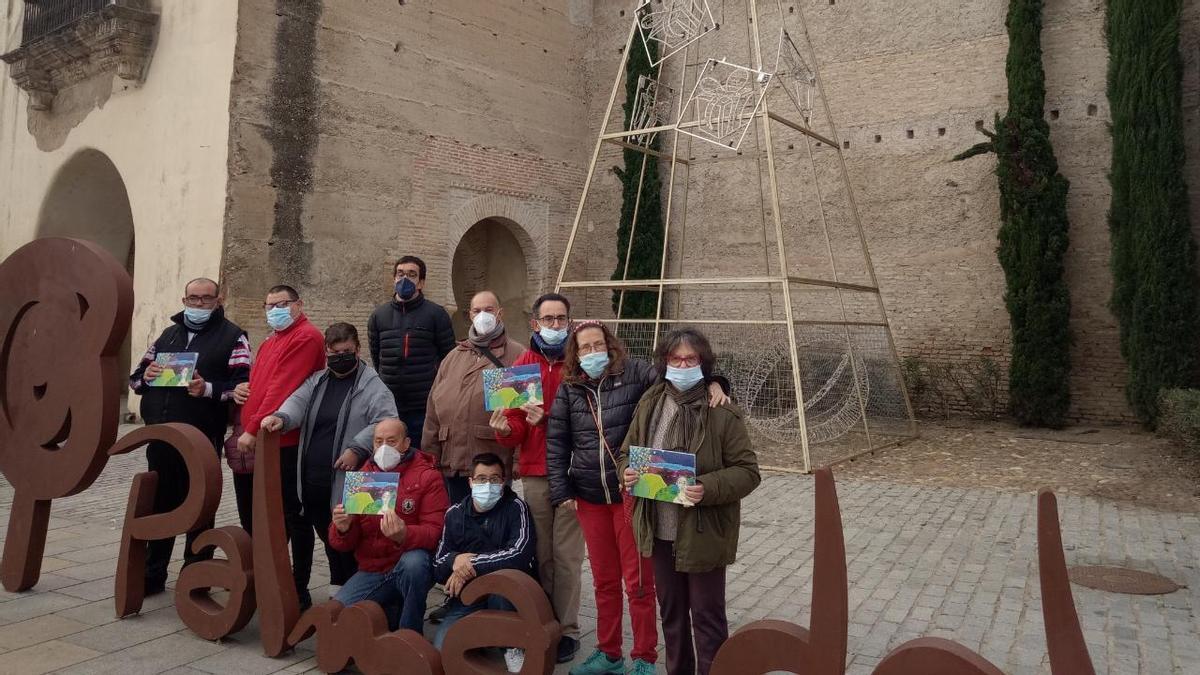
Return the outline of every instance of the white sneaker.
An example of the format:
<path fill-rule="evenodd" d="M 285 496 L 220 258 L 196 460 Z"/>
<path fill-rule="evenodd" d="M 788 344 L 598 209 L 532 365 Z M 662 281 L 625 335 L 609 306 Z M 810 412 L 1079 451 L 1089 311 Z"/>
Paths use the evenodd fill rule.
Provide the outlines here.
<path fill-rule="evenodd" d="M 523 649 L 514 648 L 510 648 L 505 651 L 504 658 L 508 673 L 519 673 L 523 667 L 525 659 L 525 654 Z"/>

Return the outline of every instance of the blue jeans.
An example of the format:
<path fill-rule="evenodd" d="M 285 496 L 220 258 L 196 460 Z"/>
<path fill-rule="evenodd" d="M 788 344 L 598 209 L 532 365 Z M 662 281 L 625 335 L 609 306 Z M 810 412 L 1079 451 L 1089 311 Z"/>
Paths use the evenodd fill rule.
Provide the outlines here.
<path fill-rule="evenodd" d="M 336 600 L 347 606 L 363 600 L 372 600 L 382 607 L 389 618 L 389 624 L 392 629 L 396 628 L 396 613 L 399 609 L 399 628 L 407 628 L 422 634 L 427 596 L 433 584 L 432 571 L 432 558 L 430 552 L 424 549 L 413 549 L 404 553 L 389 573 L 377 573 L 360 570 L 353 575 L 335 596 Z"/>
<path fill-rule="evenodd" d="M 433 644 L 436 649 L 441 649 L 445 638 L 452 625 L 464 617 L 479 610 L 486 609 L 509 611 L 515 611 L 515 607 L 501 596 L 495 595 L 488 595 L 486 600 L 470 605 L 466 605 L 458 598 L 452 598 L 448 604 L 446 614 L 435 636 Z"/>

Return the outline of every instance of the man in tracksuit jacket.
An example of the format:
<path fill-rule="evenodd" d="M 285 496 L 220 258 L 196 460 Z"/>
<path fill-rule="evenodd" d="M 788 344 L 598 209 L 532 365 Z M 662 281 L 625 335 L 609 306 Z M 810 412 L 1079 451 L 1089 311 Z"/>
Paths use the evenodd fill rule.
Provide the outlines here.
<path fill-rule="evenodd" d="M 449 315 L 443 307 L 427 299 L 423 294 L 427 269 L 425 263 L 415 256 L 403 256 L 394 265 L 394 293 L 392 299 L 374 310 L 368 321 L 368 339 L 372 362 L 384 383 L 393 394 L 400 419 L 405 422 L 410 440 L 417 447 L 421 443 L 427 400 L 441 361 L 455 348 L 456 342 Z"/>
<path fill-rule="evenodd" d="M 130 388 L 141 396 L 141 415 L 147 424 L 178 422 L 194 425 L 208 438 L 219 456 L 228 419 L 229 401 L 236 386 L 248 380 L 252 353 L 245 331 L 224 316 L 218 283 L 206 278 L 198 278 L 185 285 L 184 310 L 170 318 L 172 322 L 148 349 L 130 378 Z M 189 478 L 186 466 L 177 450 L 165 443 L 154 441 L 148 445 L 146 453 L 149 470 L 159 474 L 154 507 L 155 514 L 169 512 L 182 504 L 188 493 Z M 150 386 L 163 370 L 155 361 L 158 354 L 194 351 L 199 356 L 188 387 Z M 145 570 L 145 593 L 149 595 L 164 591 L 175 536 L 149 542 Z M 211 548 L 199 554 L 191 552 L 191 544 L 199 533 L 214 526 L 211 520 L 208 524 L 186 534 L 184 556 L 185 564 L 213 557 Z"/>
<path fill-rule="evenodd" d="M 495 453 L 482 453 L 474 457 L 470 481 L 472 493 L 463 500 L 451 506 L 446 513 L 442 536 L 434 558 L 434 580 L 445 585 L 447 594 L 452 597 L 434 642 L 435 647 L 440 648 L 449 629 L 459 619 L 481 609 L 514 609 L 502 598 L 494 596 L 473 605 L 464 605 L 458 597 L 466 583 L 478 576 L 502 569 L 515 569 L 532 575 L 536 548 L 536 537 L 528 507 L 505 483 L 504 463 Z"/>

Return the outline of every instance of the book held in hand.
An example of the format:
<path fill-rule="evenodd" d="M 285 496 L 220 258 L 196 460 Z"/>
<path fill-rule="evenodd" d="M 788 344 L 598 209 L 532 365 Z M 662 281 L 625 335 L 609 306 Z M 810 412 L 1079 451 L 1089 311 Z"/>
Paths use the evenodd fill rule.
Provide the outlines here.
<path fill-rule="evenodd" d="M 485 409 L 489 411 L 518 408 L 528 403 L 540 404 L 544 402 L 540 369 L 535 363 L 521 366 L 488 369 L 483 371 L 483 382 Z"/>
<path fill-rule="evenodd" d="M 695 484 L 696 473 L 695 454 L 644 447 L 633 446 L 629 448 L 630 468 L 638 473 L 638 479 L 631 490 L 634 496 L 692 506 L 693 502 L 687 499 L 684 488 Z"/>
<path fill-rule="evenodd" d="M 372 472 L 348 471 L 344 474 L 344 483 L 342 493 L 342 503 L 347 514 L 356 515 L 379 515 L 382 510 L 395 510 L 396 496 L 398 491 L 399 473 L 391 472 Z"/>
<path fill-rule="evenodd" d="M 155 355 L 155 363 L 163 368 L 162 372 L 155 378 L 149 382 L 149 386 L 160 387 L 187 387 L 193 376 L 199 356 L 196 352 L 162 352 Z"/>

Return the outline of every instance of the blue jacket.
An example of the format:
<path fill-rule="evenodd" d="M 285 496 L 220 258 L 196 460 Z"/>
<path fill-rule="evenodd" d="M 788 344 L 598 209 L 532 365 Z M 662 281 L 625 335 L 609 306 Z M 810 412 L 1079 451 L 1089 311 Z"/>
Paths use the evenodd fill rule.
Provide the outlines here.
<path fill-rule="evenodd" d="M 470 496 L 447 509 L 441 538 L 434 558 L 434 578 L 439 583 L 444 583 L 451 577 L 455 557 L 463 552 L 476 554 L 473 564 L 477 577 L 501 569 L 513 569 L 533 574 L 536 540 L 532 519 L 527 505 L 507 486 L 500 501 L 488 512 L 477 512 Z"/>

